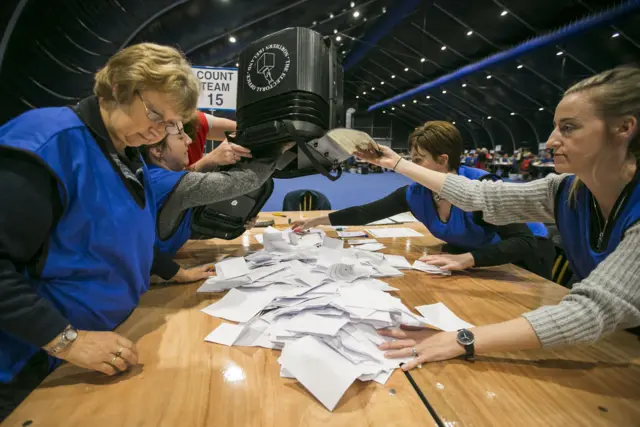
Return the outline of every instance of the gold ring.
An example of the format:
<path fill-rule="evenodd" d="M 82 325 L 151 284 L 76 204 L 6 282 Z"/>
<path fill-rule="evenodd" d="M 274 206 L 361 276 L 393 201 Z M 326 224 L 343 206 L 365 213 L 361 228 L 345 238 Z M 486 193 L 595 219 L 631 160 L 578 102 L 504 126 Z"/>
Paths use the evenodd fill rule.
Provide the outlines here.
<path fill-rule="evenodd" d="M 115 354 L 116 357 L 120 357 L 122 353 L 123 349 L 121 346 Z"/>
<path fill-rule="evenodd" d="M 114 356 L 111 360 L 110 364 L 114 365 L 119 356 L 115 355 Z"/>

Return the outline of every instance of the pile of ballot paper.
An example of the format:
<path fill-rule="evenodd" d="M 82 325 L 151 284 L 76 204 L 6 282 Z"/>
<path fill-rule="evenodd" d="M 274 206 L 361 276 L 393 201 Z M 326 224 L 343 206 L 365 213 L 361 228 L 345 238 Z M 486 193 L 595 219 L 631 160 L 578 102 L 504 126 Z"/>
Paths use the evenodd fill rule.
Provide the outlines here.
<path fill-rule="evenodd" d="M 293 232 L 268 229 L 263 236 L 264 249 L 244 257 L 228 258 L 216 265 L 217 276 L 209 278 L 197 292 L 228 292 L 222 299 L 201 310 L 206 314 L 238 323 L 223 323 L 206 337 L 206 341 L 231 346 L 255 346 L 282 350 L 279 360 L 282 377 L 298 379 L 328 410 L 333 410 L 343 394 L 356 379 L 384 384 L 404 359 L 386 359 L 378 346 L 388 339 L 377 334 L 376 329 L 395 327 L 401 324 L 418 326 L 428 324 L 445 330 L 471 326 L 441 307 L 424 306 L 423 316 L 416 315 L 397 298 L 386 292 L 397 290 L 378 278 L 403 276 L 402 270 L 414 269 L 436 274 L 448 274 L 435 267 L 417 261 L 412 265 L 402 256 L 385 255 L 355 247 L 345 248 L 342 240 L 329 238 L 321 230 L 313 230 L 302 235 Z"/>

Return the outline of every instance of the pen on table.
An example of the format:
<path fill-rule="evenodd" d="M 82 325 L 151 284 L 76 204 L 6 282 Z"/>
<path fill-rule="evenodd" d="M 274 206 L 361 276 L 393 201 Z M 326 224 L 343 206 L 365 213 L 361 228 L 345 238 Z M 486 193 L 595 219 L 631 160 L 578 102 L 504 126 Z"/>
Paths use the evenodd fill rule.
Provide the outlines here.
<path fill-rule="evenodd" d="M 285 214 L 279 213 L 272 213 L 272 216 L 282 217 L 286 218 L 287 216 Z"/>

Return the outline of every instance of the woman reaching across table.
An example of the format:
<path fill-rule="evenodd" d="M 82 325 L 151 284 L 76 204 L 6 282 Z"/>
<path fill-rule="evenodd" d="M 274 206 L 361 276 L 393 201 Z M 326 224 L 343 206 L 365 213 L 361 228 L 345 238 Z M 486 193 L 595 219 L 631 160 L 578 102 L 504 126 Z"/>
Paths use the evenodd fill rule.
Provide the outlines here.
<path fill-rule="evenodd" d="M 550 347 L 563 344 L 594 342 L 615 331 L 640 325 L 640 191 L 638 162 L 640 158 L 640 69 L 633 67 L 619 67 L 586 79 L 568 89 L 555 112 L 554 129 L 547 142 L 547 148 L 553 149 L 556 168 L 562 175 L 552 174 L 543 179 L 524 184 L 474 181 L 460 176 L 432 171 L 403 160 L 389 148 L 382 147 L 383 155 L 379 157 L 373 152 L 357 153 L 359 157 L 385 167 L 390 167 L 428 188 L 467 212 L 482 210 L 486 222 L 499 224 L 534 221 L 555 221 L 560 232 L 571 267 L 580 280 L 557 305 L 542 307 L 509 321 L 456 332 L 439 332 L 426 329 L 380 331 L 384 335 L 394 337 L 396 341 L 381 345 L 389 358 L 417 356 L 403 368 L 407 370 L 425 362 L 444 360 L 466 354 L 510 351 Z"/>

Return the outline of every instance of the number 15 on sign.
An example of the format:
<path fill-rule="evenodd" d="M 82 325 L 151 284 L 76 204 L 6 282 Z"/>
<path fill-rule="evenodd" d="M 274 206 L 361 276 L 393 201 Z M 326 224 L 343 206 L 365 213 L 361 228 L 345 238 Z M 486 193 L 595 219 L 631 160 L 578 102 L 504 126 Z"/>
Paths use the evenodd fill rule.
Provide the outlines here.
<path fill-rule="evenodd" d="M 238 74 L 237 69 L 193 66 L 192 68 L 194 73 L 199 80 L 200 84 L 200 94 L 197 108 L 236 111 L 237 83 Z"/>

